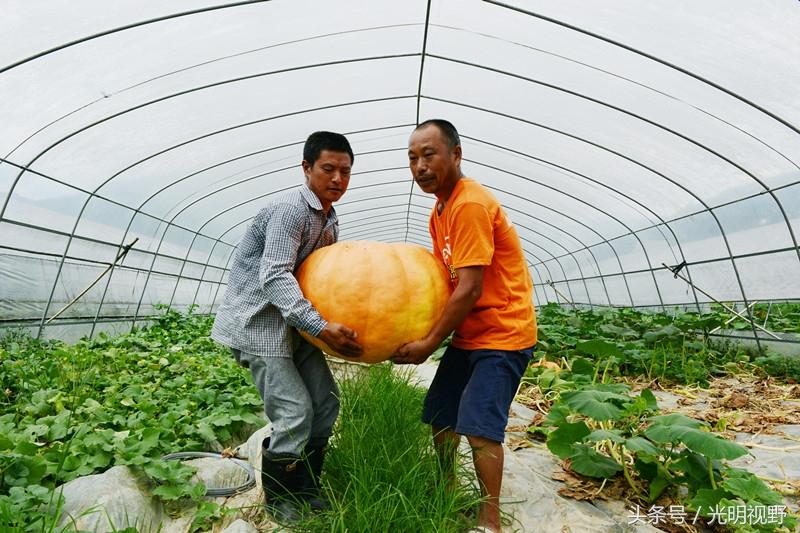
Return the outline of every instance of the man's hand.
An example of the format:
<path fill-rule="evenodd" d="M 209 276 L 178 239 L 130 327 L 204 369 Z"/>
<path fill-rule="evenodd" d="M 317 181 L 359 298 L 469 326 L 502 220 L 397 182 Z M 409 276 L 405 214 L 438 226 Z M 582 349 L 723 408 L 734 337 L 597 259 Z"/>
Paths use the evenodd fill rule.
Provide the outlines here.
<path fill-rule="evenodd" d="M 358 337 L 357 332 L 342 324 L 338 323 L 329 322 L 318 336 L 324 342 L 334 351 L 344 356 L 351 357 L 359 357 L 363 352 L 363 347 L 355 341 Z"/>
<path fill-rule="evenodd" d="M 413 341 L 400 346 L 391 357 L 392 361 L 397 364 L 420 364 L 427 360 L 437 346 L 431 347 L 430 343 L 425 339 L 421 340 Z"/>

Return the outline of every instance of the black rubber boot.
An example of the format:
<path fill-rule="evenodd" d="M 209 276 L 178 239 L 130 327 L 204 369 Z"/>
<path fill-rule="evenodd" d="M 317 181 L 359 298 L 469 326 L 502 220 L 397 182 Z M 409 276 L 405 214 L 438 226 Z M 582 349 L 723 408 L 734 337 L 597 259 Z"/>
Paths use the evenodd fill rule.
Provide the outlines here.
<path fill-rule="evenodd" d="M 265 497 L 265 509 L 280 523 L 292 523 L 300 520 L 305 505 L 302 497 L 303 469 L 302 462 L 298 456 L 282 454 L 272 454 L 264 448 L 262 458 L 262 469 L 261 476 Z"/>
<path fill-rule="evenodd" d="M 320 485 L 320 481 L 327 445 L 327 439 L 311 440 L 305 447 L 301 469 L 302 486 L 301 491 L 305 499 L 308 503 L 312 511 L 325 511 L 330 509 L 330 504 L 324 496 Z"/>

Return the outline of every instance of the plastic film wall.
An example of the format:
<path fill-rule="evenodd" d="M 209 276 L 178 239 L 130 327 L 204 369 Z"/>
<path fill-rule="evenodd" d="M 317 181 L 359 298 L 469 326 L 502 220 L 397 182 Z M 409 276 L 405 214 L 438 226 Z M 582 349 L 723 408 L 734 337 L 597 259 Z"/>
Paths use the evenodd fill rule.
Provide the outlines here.
<path fill-rule="evenodd" d="M 700 307 L 712 298 L 732 302 L 800 299 L 800 4 L 794 1 L 547 1 L 505 2 L 464 0 L 331 2 L 291 0 L 233 2 L 144 0 L 78 2 L 7 0 L 0 25 L 0 327 L 23 326 L 42 336 L 67 338 L 125 329 L 155 313 L 158 303 L 212 313 L 221 298 L 232 253 L 249 219 L 274 195 L 302 184 L 301 147 L 309 132 L 324 129 L 347 133 L 356 153 L 351 189 L 337 205 L 343 238 L 428 244 L 427 217 L 434 200 L 412 185 L 406 155 L 408 134 L 419 121 L 435 117 L 450 119 L 462 134 L 465 173 L 491 188 L 517 226 L 536 287 L 537 304 L 556 301 L 597 306 Z M 698 291 L 663 266 L 677 266 Z M 54 321 L 45 322 L 88 288 L 84 294 Z"/>

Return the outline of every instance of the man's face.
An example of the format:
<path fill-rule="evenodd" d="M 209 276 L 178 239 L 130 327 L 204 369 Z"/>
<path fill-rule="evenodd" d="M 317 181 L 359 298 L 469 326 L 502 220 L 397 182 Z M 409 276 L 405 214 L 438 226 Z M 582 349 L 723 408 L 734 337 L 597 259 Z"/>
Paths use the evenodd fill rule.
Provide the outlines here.
<path fill-rule="evenodd" d="M 415 181 L 424 192 L 431 194 L 436 194 L 451 187 L 458 178 L 461 158 L 461 149 L 459 145 L 451 149 L 437 126 L 429 125 L 413 132 L 409 140 L 408 156 L 410 170 Z"/>
<path fill-rule="evenodd" d="M 345 152 L 322 150 L 319 157 L 312 166 L 304 159 L 302 165 L 309 188 L 316 194 L 326 211 L 333 202 L 338 201 L 346 191 L 349 183 L 352 163 L 350 156 Z"/>

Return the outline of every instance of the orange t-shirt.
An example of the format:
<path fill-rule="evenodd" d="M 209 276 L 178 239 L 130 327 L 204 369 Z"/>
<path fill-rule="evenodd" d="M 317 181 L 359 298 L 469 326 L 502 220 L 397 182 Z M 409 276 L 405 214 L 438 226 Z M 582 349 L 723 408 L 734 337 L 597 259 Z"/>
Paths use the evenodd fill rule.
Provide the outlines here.
<path fill-rule="evenodd" d="M 471 350 L 484 349 L 518 350 L 530 347 L 537 343 L 537 331 L 533 297 L 533 287 L 518 235 L 499 203 L 488 190 L 472 179 L 460 178 L 442 212 L 438 214 L 438 201 L 431 214 L 429 225 L 435 255 L 442 260 L 450 273 L 454 287 L 458 282 L 455 269 L 470 266 L 483 266 L 482 294 L 471 311 L 456 329 L 452 341 L 454 347 Z"/>

